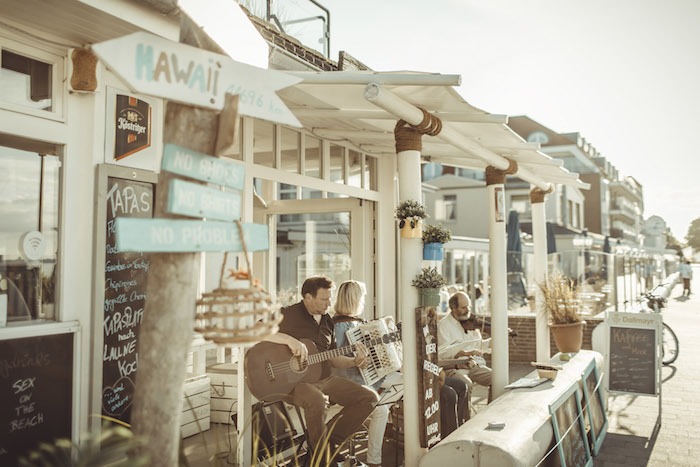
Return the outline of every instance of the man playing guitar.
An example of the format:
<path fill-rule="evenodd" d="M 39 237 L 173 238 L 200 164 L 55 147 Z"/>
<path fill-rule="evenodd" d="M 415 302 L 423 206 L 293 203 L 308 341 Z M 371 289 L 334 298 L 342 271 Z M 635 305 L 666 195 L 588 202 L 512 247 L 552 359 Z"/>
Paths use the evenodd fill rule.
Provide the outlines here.
<path fill-rule="evenodd" d="M 340 377 L 330 375 L 330 367 L 340 368 L 363 367 L 367 365 L 367 348 L 361 343 L 357 343 L 355 357 L 339 355 L 322 364 L 321 380 L 314 382 L 298 382 L 289 395 L 289 401 L 304 409 L 309 438 L 307 443 L 312 450 L 323 444 L 330 430 L 330 444 L 324 453 L 315 452 L 315 456 L 325 460 L 321 465 L 327 465 L 327 455 L 331 454 L 357 430 L 372 411 L 379 398 L 375 391 L 356 382 Z M 335 349 L 334 324 L 327 311 L 330 306 L 331 293 L 334 283 L 324 275 L 307 278 L 302 287 L 302 300 L 298 303 L 282 309 L 283 318 L 278 333 L 265 340 L 269 342 L 288 346 L 293 355 L 299 357 L 302 362 L 307 360 L 310 351 L 300 339 L 309 339 L 315 344 L 319 352 Z M 326 425 L 327 398 L 344 407 L 341 411 Z"/>

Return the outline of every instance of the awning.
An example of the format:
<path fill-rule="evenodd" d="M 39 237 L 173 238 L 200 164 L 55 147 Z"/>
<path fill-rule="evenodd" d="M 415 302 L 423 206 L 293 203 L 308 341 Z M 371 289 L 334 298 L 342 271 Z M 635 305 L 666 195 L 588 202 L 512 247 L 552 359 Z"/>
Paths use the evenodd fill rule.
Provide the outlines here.
<path fill-rule="evenodd" d="M 395 154 L 393 129 L 398 116 L 380 108 L 365 98 L 365 91 L 369 83 L 378 83 L 382 90 L 413 106 L 422 108 L 441 119 L 445 128 L 458 135 L 465 143 L 461 148 L 447 142 L 439 135 L 422 137 L 424 159 L 452 166 L 483 170 L 492 163 L 486 162 L 495 155 L 514 160 L 518 163 L 520 177 L 531 183 L 535 180 L 587 189 L 589 185 L 579 180 L 578 175 L 563 168 L 561 160 L 553 158 L 539 151 L 539 144 L 526 142 L 506 125 L 507 116 L 490 114 L 467 103 L 452 86 L 460 82 L 459 76 L 409 72 L 294 72 L 305 79 L 301 83 L 277 92 L 307 130 L 325 139 L 349 142 L 359 150 L 371 154 Z"/>

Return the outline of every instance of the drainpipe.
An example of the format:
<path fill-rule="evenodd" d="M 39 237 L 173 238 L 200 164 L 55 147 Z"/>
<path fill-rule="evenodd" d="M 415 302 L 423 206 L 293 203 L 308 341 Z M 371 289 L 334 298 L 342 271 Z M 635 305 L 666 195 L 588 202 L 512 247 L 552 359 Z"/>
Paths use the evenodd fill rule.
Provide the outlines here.
<path fill-rule="evenodd" d="M 419 304 L 418 292 L 411 284 L 413 278 L 421 272 L 422 260 L 422 238 L 399 238 L 399 307 L 402 325 L 402 339 L 404 363 L 403 367 L 404 379 L 404 454 L 406 467 L 417 467 L 420 459 L 428 450 L 421 447 L 419 430 L 421 413 L 420 409 L 419 378 L 423 376 L 418 372 L 417 336 L 415 311 Z M 399 202 L 410 200 L 421 201 L 421 135 L 426 134 L 435 135 L 439 133 L 442 125 L 439 119 L 424 112 L 424 120 L 418 125 L 412 126 L 400 119 L 394 129 L 398 162 L 399 192 Z"/>
<path fill-rule="evenodd" d="M 540 362 L 547 361 L 551 356 L 549 331 L 544 306 L 544 298 L 541 290 L 538 284 L 544 284 L 547 278 L 547 243 L 546 228 L 545 205 L 545 196 L 553 191 L 553 186 L 548 190 L 542 190 L 534 186 L 530 192 L 530 199 L 532 214 L 532 227 L 534 247 L 534 280 L 537 285 L 535 291 L 535 302 L 536 306 L 535 310 L 536 346 L 536 359 Z"/>
<path fill-rule="evenodd" d="M 504 388 L 509 382 L 508 333 L 507 299 L 508 295 L 507 284 L 506 253 L 505 208 L 504 185 L 506 175 L 517 173 L 517 165 L 515 161 L 509 160 L 509 167 L 503 170 L 488 165 L 485 172 L 488 198 L 490 274 L 491 280 L 491 315 L 492 359 L 492 396 L 494 400 L 504 393 Z"/>

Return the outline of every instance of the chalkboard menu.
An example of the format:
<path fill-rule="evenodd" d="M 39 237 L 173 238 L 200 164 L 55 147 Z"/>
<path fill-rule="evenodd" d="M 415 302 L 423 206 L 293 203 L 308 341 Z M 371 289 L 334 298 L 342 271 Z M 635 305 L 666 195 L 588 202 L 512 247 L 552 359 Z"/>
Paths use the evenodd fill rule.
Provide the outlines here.
<path fill-rule="evenodd" d="M 436 307 L 421 307 L 416 309 L 416 324 L 418 353 L 419 397 L 421 412 L 419 417 L 420 423 L 420 433 L 421 447 L 430 447 L 441 440 L 440 414 L 440 384 L 439 379 L 440 369 L 438 365 L 437 346 L 437 324 Z"/>
<path fill-rule="evenodd" d="M 109 177 L 107 186 L 105 268 L 104 315 L 103 331 L 104 337 L 102 356 L 103 363 L 102 400 L 102 414 L 127 422 L 130 420 L 130 411 L 135 388 L 135 380 L 138 367 L 138 341 L 140 325 L 142 321 L 146 298 L 146 291 L 150 262 L 149 255 L 137 252 L 117 252 L 115 245 L 115 225 L 114 221 L 116 217 L 130 217 L 151 218 L 153 213 L 154 191 L 154 184 Z"/>
<path fill-rule="evenodd" d="M 70 438 L 72 422 L 73 341 L 73 333 L 61 334 L 0 341 L 0 465 L 15 465 L 17 456 L 21 456 L 38 447 L 39 442 L 51 442 L 57 438 Z"/>
<path fill-rule="evenodd" d="M 652 395 L 656 395 L 656 330 L 633 327 L 610 326 L 609 390 Z"/>
<path fill-rule="evenodd" d="M 604 400 L 602 396 L 602 379 L 598 374 L 597 367 L 593 359 L 582 375 L 582 386 L 584 397 L 584 417 L 586 429 L 589 437 L 589 443 L 593 455 L 597 455 L 607 431 L 607 417 L 605 411 Z"/>
<path fill-rule="evenodd" d="M 566 467 L 592 466 L 592 460 L 585 431 L 580 400 L 580 392 L 577 387 L 577 381 L 554 403 L 550 407 L 555 438 L 558 446 L 560 465 Z"/>

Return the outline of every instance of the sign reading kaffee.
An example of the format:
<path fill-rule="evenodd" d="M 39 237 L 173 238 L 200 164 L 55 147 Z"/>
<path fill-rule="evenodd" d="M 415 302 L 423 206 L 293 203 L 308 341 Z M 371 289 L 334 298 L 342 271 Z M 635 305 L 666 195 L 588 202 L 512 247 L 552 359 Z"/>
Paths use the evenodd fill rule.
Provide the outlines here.
<path fill-rule="evenodd" d="M 176 42 L 144 32 L 137 32 L 115 39 L 92 45 L 92 50 L 107 66 L 135 92 L 151 95 L 187 104 L 219 110 L 223 108 L 226 94 L 240 95 L 239 112 L 244 115 L 299 127 L 302 125 L 276 94 L 277 90 L 288 87 L 300 82 L 300 78 L 278 71 L 264 69 L 238 62 L 226 56 Z"/>

